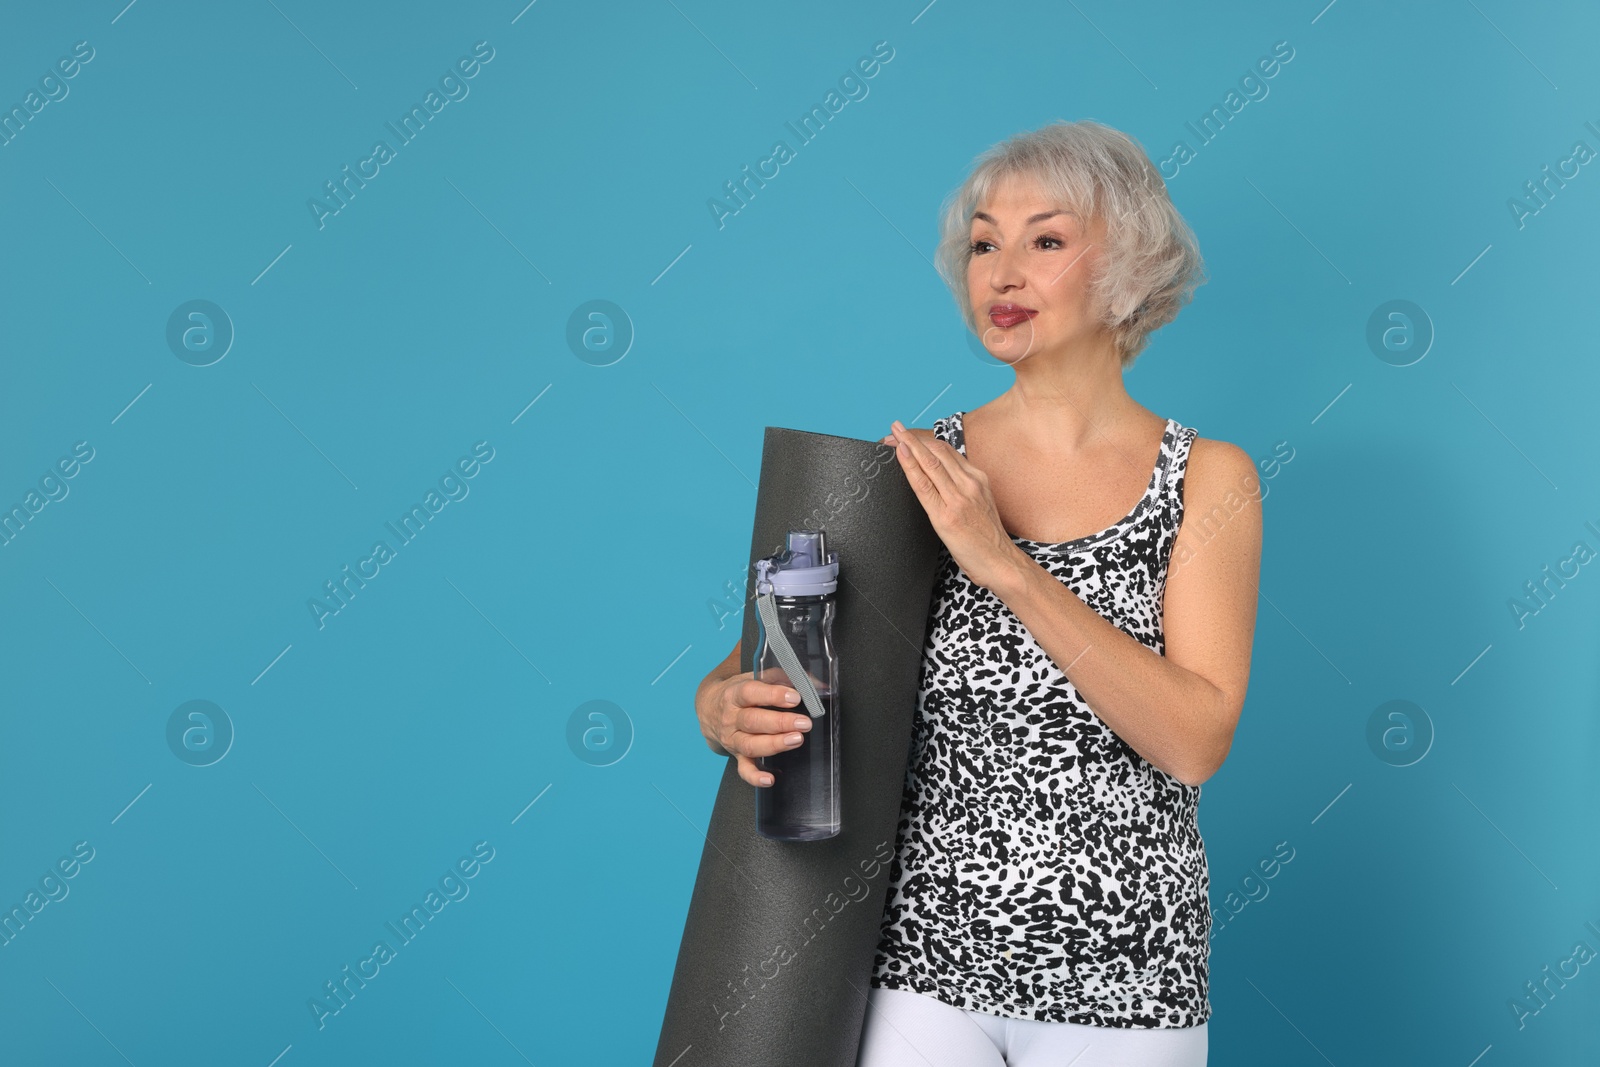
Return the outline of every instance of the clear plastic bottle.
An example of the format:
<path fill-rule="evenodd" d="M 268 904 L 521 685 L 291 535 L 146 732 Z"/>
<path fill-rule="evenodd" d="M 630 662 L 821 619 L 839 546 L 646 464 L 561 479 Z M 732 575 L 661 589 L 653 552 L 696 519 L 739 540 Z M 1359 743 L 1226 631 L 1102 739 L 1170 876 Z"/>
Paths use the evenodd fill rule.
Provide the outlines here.
<path fill-rule="evenodd" d="M 832 636 L 838 568 L 837 553 L 826 553 L 824 530 L 790 530 L 785 550 L 756 562 L 759 636 L 753 674 L 759 681 L 795 687 L 803 696 L 800 706 L 774 709 L 812 715 L 813 725 L 796 748 L 756 759 L 757 767 L 773 776 L 773 785 L 756 789 L 757 830 L 766 837 L 793 841 L 829 839 L 841 830 L 840 742 L 837 657 Z"/>

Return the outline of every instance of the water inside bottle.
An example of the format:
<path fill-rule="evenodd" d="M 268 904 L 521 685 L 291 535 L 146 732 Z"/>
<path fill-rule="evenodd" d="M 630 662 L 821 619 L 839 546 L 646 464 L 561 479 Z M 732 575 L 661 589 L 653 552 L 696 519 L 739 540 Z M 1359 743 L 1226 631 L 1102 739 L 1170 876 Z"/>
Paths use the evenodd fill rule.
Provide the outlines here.
<path fill-rule="evenodd" d="M 837 769 L 834 751 L 838 742 L 838 719 L 834 693 L 818 693 L 826 714 L 812 720 L 812 730 L 802 732 L 802 742 L 796 748 L 756 759 L 757 766 L 774 777 L 773 785 L 757 789 L 757 828 L 764 836 L 785 840 L 819 840 L 837 835 L 841 827 L 837 801 L 839 790 L 834 779 Z M 792 709 L 777 709 L 806 714 L 804 704 Z"/>

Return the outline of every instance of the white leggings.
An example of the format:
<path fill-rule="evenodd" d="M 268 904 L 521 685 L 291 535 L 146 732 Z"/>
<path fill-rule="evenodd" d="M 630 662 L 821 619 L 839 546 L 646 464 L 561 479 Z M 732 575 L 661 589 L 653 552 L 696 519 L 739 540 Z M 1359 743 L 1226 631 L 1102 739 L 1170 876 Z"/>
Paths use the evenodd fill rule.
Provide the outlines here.
<path fill-rule="evenodd" d="M 1181 1028 L 1137 1029 L 1012 1019 L 955 1007 L 929 996 L 905 990 L 871 987 L 856 1067 L 1183 1067 L 1205 1067 L 1208 1048 L 1207 1024 Z"/>

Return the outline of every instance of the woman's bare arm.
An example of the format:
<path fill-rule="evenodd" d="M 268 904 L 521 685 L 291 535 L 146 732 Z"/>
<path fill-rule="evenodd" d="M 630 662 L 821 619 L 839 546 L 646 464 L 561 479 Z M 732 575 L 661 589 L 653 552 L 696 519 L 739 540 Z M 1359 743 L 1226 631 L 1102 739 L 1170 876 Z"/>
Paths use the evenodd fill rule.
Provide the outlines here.
<path fill-rule="evenodd" d="M 706 686 L 740 673 L 742 644 L 742 635 L 725 660 L 712 669 L 702 680 L 697 688 L 696 694 L 697 700 L 701 690 Z M 713 739 L 707 736 L 708 747 L 718 755 L 727 756 L 731 754 Z"/>

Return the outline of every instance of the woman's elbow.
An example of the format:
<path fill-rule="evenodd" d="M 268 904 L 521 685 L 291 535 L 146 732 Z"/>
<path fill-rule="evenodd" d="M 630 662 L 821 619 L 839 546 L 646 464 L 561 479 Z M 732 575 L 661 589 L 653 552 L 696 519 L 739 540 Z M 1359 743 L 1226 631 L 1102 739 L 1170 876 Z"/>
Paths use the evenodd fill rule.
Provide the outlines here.
<path fill-rule="evenodd" d="M 1186 785 L 1193 787 L 1200 787 L 1221 768 L 1231 750 L 1233 733 L 1229 730 L 1226 737 L 1220 740 L 1209 753 L 1184 769 L 1184 773 L 1174 776 Z"/>

